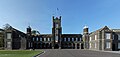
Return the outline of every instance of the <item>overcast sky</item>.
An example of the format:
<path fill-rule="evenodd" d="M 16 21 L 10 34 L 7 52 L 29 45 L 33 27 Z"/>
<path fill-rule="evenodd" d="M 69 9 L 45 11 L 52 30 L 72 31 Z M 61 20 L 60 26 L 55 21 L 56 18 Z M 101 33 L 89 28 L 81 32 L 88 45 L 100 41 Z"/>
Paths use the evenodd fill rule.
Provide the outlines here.
<path fill-rule="evenodd" d="M 4 24 L 8 23 L 9 24 L 15 28 L 20 30 L 21 31 L 26 32 L 26 28 L 30 25 L 33 29 L 37 30 L 41 33 L 48 33 L 48 34 L 52 32 L 52 16 L 62 16 L 62 27 L 63 33 L 82 33 L 83 29 L 84 26 L 87 25 L 89 27 L 90 31 L 94 31 L 105 26 L 105 25 L 111 28 L 113 28 L 120 29 L 120 0 L 0 0 L 0 28 L 2 28 Z M 57 8 L 59 8 L 58 12 L 57 9 Z"/>

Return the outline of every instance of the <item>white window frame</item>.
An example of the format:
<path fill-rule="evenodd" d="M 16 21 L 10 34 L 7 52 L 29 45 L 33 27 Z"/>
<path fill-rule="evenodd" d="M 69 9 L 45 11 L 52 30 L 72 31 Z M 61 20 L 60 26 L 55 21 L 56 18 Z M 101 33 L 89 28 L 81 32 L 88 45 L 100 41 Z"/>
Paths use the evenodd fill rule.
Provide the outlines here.
<path fill-rule="evenodd" d="M 95 48 L 97 48 L 97 44 L 95 42 L 94 44 Z"/>
<path fill-rule="evenodd" d="M 11 39 L 12 37 L 12 33 L 7 33 L 7 39 Z"/>
<path fill-rule="evenodd" d="M 90 42 L 89 47 L 90 48 L 92 48 L 92 44 Z"/>
<path fill-rule="evenodd" d="M 111 47 L 111 43 L 110 42 L 106 42 L 106 48 L 110 48 Z"/>
<path fill-rule="evenodd" d="M 11 46 L 11 42 L 7 42 L 7 48 L 10 48 Z"/>
<path fill-rule="evenodd" d="M 50 38 L 48 38 L 48 41 L 50 41 Z"/>
<path fill-rule="evenodd" d="M 97 35 L 95 35 L 95 40 L 97 40 Z"/>
<path fill-rule="evenodd" d="M 105 35 L 106 39 L 110 39 L 111 38 L 111 34 L 109 33 L 105 33 Z"/>
<path fill-rule="evenodd" d="M 92 39 L 92 37 L 90 37 L 90 42 Z"/>
<path fill-rule="evenodd" d="M 44 38 L 44 41 L 46 41 L 46 38 Z"/>

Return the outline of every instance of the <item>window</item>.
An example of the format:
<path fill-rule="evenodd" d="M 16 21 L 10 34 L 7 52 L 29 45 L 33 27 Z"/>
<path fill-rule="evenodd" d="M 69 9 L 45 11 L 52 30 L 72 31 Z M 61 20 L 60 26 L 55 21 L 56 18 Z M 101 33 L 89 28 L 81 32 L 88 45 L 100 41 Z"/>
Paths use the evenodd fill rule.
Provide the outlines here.
<path fill-rule="evenodd" d="M 113 36 L 113 41 L 114 39 L 114 34 Z"/>
<path fill-rule="evenodd" d="M 58 24 L 54 24 L 57 26 L 54 27 L 58 28 Z"/>
<path fill-rule="evenodd" d="M 118 49 L 120 49 L 120 43 L 118 43 Z"/>
<path fill-rule="evenodd" d="M 93 47 L 92 46 L 91 42 L 89 48 Z"/>
<path fill-rule="evenodd" d="M 96 49 L 97 47 L 96 43 L 95 42 L 94 45 Z"/>
<path fill-rule="evenodd" d="M 106 48 L 110 48 L 110 44 L 111 46 L 110 42 L 106 42 Z"/>
<path fill-rule="evenodd" d="M 74 41 L 74 38 L 72 38 L 72 41 Z"/>
<path fill-rule="evenodd" d="M 110 39 L 110 33 L 106 33 L 106 35 L 105 33 L 106 39 Z"/>
<path fill-rule="evenodd" d="M 7 39 L 11 39 L 11 35 L 12 37 L 11 33 L 7 33 Z"/>
<path fill-rule="evenodd" d="M 29 46 L 27 47 L 30 47 L 30 43 L 29 41 Z"/>
<path fill-rule="evenodd" d="M 90 38 L 90 42 L 92 40 L 91 36 Z"/>
<path fill-rule="evenodd" d="M 95 35 L 95 40 L 97 40 L 97 35 Z"/>
<path fill-rule="evenodd" d="M 40 38 L 40 41 L 42 41 L 42 38 Z"/>
<path fill-rule="evenodd" d="M 81 42 L 81 37 L 80 40 Z"/>
<path fill-rule="evenodd" d="M 55 33 L 58 34 L 58 30 L 57 29 Z"/>
<path fill-rule="evenodd" d="M 64 41 L 66 41 L 66 38 L 64 38 Z"/>
<path fill-rule="evenodd" d="M 76 38 L 76 41 L 78 41 L 78 38 Z"/>
<path fill-rule="evenodd" d="M 35 38 L 33 38 L 33 41 L 35 41 Z"/>
<path fill-rule="evenodd" d="M 46 41 L 46 38 L 44 38 L 44 41 Z"/>
<path fill-rule="evenodd" d="M 68 38 L 68 41 L 70 41 L 70 38 Z"/>
<path fill-rule="evenodd" d="M 120 34 L 118 34 L 118 40 L 120 40 Z"/>
<path fill-rule="evenodd" d="M 50 38 L 48 38 L 48 41 L 50 41 Z"/>
<path fill-rule="evenodd" d="M 10 48 L 11 46 L 11 42 L 7 42 L 7 48 Z"/>
<path fill-rule="evenodd" d="M 38 41 L 39 40 L 37 36 L 36 41 Z"/>
<path fill-rule="evenodd" d="M 58 41 L 58 36 L 55 36 L 55 41 Z"/>

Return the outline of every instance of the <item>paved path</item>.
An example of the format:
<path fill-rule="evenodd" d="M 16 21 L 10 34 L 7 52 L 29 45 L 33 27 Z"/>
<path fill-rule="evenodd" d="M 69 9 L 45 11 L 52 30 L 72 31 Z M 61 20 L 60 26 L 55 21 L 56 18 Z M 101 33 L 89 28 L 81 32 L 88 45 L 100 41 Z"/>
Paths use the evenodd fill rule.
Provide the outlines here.
<path fill-rule="evenodd" d="M 111 53 L 103 52 L 96 51 L 84 50 L 77 50 L 71 49 L 73 50 L 67 49 L 60 49 L 62 50 L 56 49 L 50 49 L 46 50 L 43 50 L 46 52 L 42 54 L 37 57 L 120 57 L 120 54 Z"/>

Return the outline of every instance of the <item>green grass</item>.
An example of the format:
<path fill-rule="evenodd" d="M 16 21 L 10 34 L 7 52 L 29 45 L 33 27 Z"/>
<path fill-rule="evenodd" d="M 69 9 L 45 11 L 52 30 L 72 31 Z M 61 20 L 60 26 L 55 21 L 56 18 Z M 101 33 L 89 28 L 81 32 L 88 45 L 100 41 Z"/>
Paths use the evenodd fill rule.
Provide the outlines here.
<path fill-rule="evenodd" d="M 33 51 L 27 50 L 0 50 L 0 57 L 31 57 L 38 54 L 42 52 L 43 51 L 38 50 L 38 51 L 31 50 Z"/>

